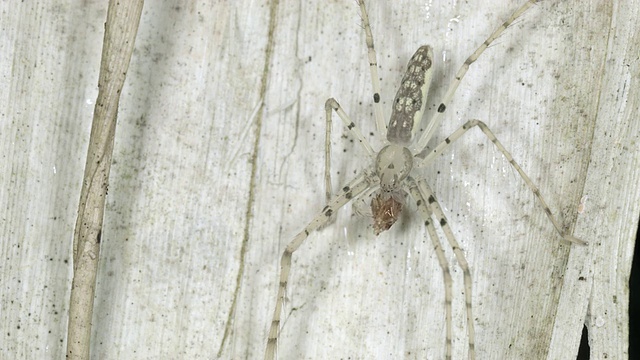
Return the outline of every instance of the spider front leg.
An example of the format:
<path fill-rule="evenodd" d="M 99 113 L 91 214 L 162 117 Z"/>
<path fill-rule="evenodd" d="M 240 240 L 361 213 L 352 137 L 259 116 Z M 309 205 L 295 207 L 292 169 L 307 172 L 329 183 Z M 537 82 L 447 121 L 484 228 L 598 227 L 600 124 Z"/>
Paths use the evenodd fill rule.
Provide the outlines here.
<path fill-rule="evenodd" d="M 364 172 L 342 189 L 324 208 L 321 212 L 317 214 L 309 224 L 299 233 L 292 240 L 286 247 L 282 255 L 280 263 L 280 274 L 275 308 L 268 334 L 266 350 L 264 360 L 271 360 L 275 359 L 277 348 L 277 344 L 280 328 L 281 314 L 286 295 L 286 290 L 289 278 L 293 253 L 302 245 L 312 231 L 316 230 L 327 223 L 335 212 L 349 202 L 350 200 L 368 190 L 373 186 L 375 182 L 368 172 Z"/>
<path fill-rule="evenodd" d="M 340 105 L 334 98 L 329 98 L 325 103 L 326 124 L 325 135 L 325 191 L 327 203 L 331 200 L 332 194 L 331 169 L 331 140 L 332 118 L 332 112 L 335 111 L 351 134 L 364 148 L 368 155 L 373 158 L 375 156 L 372 147 Z"/>
<path fill-rule="evenodd" d="M 450 360 L 452 356 L 452 279 L 448 264 L 439 237 L 433 224 L 431 215 L 435 214 L 438 223 L 441 227 L 449 244 L 453 250 L 458 264 L 463 272 L 465 302 L 467 323 L 468 343 L 468 359 L 475 360 L 475 334 L 472 311 L 472 284 L 471 275 L 468 263 L 465 256 L 450 227 L 443 211 L 425 180 L 416 181 L 410 177 L 409 182 L 409 190 L 416 203 L 418 211 L 423 218 L 439 262 L 443 272 L 445 287 L 446 359 Z"/>
<path fill-rule="evenodd" d="M 425 125 L 425 129 L 416 144 L 414 150 L 421 151 L 425 148 L 439 126 L 443 114 L 446 110 L 462 80 L 470 67 L 484 52 L 510 25 L 527 11 L 532 6 L 540 0 L 529 0 L 520 7 L 504 22 L 476 49 L 474 53 L 467 58 L 456 74 L 435 113 Z"/>
<path fill-rule="evenodd" d="M 333 98 L 329 98 L 325 103 L 326 124 L 325 135 L 325 194 L 327 203 L 329 203 L 333 195 L 331 175 L 331 141 L 332 119 L 332 112 L 335 111 L 343 122 L 345 126 L 352 136 L 362 145 L 369 156 L 374 158 L 374 152 L 371 146 L 355 124 L 349 117 L 337 101 Z M 328 221 L 323 226 L 334 222 L 336 217 L 337 210 Z"/>
<path fill-rule="evenodd" d="M 513 158 L 511 154 L 506 149 L 486 124 L 478 120 L 470 120 L 443 141 L 437 145 L 435 149 L 421 161 L 417 162 L 417 167 L 422 167 L 432 162 L 436 157 L 444 152 L 451 144 L 457 140 L 470 129 L 477 126 L 505 157 L 522 178 L 529 189 L 531 190 L 538 200 L 548 218 L 562 238 L 568 241 L 581 245 L 587 245 L 587 242 L 575 237 L 568 233 L 564 232 L 559 223 L 554 216 L 546 202 L 543 198 L 538 188 Z"/>
<path fill-rule="evenodd" d="M 356 0 L 361 10 L 362 23 L 365 33 L 368 59 L 372 85 L 373 91 L 373 101 L 374 113 L 378 135 L 382 138 L 383 142 L 385 136 L 387 127 L 386 127 L 384 115 L 381 103 L 381 87 L 377 69 L 377 58 L 370 23 L 364 2 L 363 0 Z"/>

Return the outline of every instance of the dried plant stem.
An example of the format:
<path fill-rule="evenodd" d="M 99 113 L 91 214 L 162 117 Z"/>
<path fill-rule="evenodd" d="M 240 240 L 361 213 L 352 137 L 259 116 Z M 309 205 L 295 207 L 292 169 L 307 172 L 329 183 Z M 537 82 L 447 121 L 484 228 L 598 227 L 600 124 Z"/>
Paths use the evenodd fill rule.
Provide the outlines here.
<path fill-rule="evenodd" d="M 91 325 L 96 276 L 98 265 L 103 219 L 114 140 L 119 99 L 130 61 L 144 0 L 110 0 L 108 9 L 99 79 L 99 91 L 95 107 L 76 225 L 74 233 L 73 260 L 74 272 L 70 300 L 67 346 L 67 359 L 89 359 L 90 349 Z"/>

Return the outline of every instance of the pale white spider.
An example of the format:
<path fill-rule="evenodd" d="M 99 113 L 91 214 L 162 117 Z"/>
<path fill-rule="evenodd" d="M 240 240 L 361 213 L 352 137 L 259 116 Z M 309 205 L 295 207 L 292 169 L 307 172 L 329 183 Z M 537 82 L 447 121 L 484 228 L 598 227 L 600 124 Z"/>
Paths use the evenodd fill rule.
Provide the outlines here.
<path fill-rule="evenodd" d="M 470 129 L 477 126 L 497 148 L 519 174 L 538 200 L 552 224 L 564 240 L 579 244 L 587 243 L 564 232 L 534 184 L 485 124 L 478 120 L 470 120 L 430 151 L 427 150 L 427 145 L 441 121 L 442 116 L 469 67 L 503 31 L 537 1 L 529 0 L 519 8 L 480 45 L 474 53 L 468 57 L 456 74 L 436 112 L 424 126 L 420 125 L 427 101 L 427 96 L 432 74 L 433 54 L 431 46 L 421 46 L 410 60 L 392 105 L 392 112 L 388 125 L 385 125 L 380 96 L 381 91 L 377 69 L 377 62 L 369 20 L 363 0 L 358 0 L 362 16 L 371 75 L 376 126 L 379 134 L 386 134 L 383 148 L 376 152 L 335 99 L 328 99 L 325 105 L 327 128 L 325 147 L 325 174 L 328 203 L 313 219 L 287 246 L 281 258 L 279 283 L 274 313 L 268 333 L 265 360 L 271 360 L 276 357 L 278 337 L 281 325 L 281 317 L 291 267 L 292 255 L 302 244 L 311 232 L 329 223 L 336 212 L 351 200 L 369 194 L 374 194 L 370 205 L 373 218 L 373 229 L 376 234 L 389 229 L 397 220 L 408 196 L 414 201 L 431 240 L 443 273 L 445 288 L 446 358 L 451 360 L 452 348 L 452 279 L 448 263 L 436 230 L 436 224 L 441 227 L 448 243 L 452 248 L 458 264 L 463 271 L 468 340 L 468 357 L 475 360 L 475 337 L 472 310 L 472 286 L 470 270 L 466 259 L 432 190 L 415 170 L 431 163 L 454 142 Z M 364 148 L 371 159 L 371 164 L 337 194 L 332 196 L 329 170 L 330 134 L 333 110 L 337 113 L 351 134 Z M 419 138 L 414 140 L 418 128 L 423 129 Z"/>

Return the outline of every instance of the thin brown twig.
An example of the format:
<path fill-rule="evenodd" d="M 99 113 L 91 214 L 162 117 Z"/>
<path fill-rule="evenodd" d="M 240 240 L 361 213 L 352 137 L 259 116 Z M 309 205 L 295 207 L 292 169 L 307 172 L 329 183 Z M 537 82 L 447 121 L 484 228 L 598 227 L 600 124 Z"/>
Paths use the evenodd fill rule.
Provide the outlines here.
<path fill-rule="evenodd" d="M 73 258 L 74 271 L 70 299 L 67 345 L 67 359 L 89 359 L 90 353 L 91 323 L 93 312 L 93 301 L 95 294 L 95 283 L 98 266 L 105 204 L 116 126 L 118 104 L 133 50 L 144 0 L 110 0 L 108 9 L 98 86 L 99 91 L 95 107 L 76 225 L 74 233 Z"/>

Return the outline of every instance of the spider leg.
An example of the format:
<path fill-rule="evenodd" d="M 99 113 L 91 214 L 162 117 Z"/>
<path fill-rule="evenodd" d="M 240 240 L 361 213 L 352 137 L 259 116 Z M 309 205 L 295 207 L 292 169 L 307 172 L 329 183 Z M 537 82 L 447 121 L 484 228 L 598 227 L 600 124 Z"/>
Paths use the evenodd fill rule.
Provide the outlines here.
<path fill-rule="evenodd" d="M 455 131 L 452 135 L 448 137 L 442 142 L 422 160 L 415 165 L 421 167 L 430 163 L 453 143 L 469 130 L 474 127 L 477 126 L 498 149 L 518 173 L 528 187 L 536 197 L 554 227 L 563 239 L 581 245 L 587 245 L 587 242 L 573 236 L 563 230 L 540 193 L 539 189 L 522 169 L 503 145 L 496 137 L 494 133 L 488 128 L 486 124 L 478 120 L 470 120 Z"/>
<path fill-rule="evenodd" d="M 383 143 L 386 142 L 386 126 L 385 119 L 381 103 L 381 87 L 377 69 L 377 58 L 374 46 L 373 35 L 371 29 L 369 20 L 365 5 L 363 0 L 357 0 L 358 5 L 360 6 L 362 19 L 366 37 L 366 44 L 368 51 L 368 58 L 372 84 L 373 92 L 374 90 L 373 98 L 374 116 L 375 116 L 377 131 L 378 135 L 382 138 Z"/>
<path fill-rule="evenodd" d="M 325 102 L 326 127 L 325 130 L 325 172 L 324 176 L 325 180 L 325 197 L 328 204 L 331 200 L 333 195 L 331 175 L 331 142 L 332 120 L 332 112 L 335 110 L 338 115 L 342 120 L 345 126 L 353 137 L 363 146 L 369 156 L 373 158 L 375 154 L 371 146 L 353 122 L 335 99 L 331 98 Z M 337 210 L 330 219 L 324 224 L 327 225 L 335 221 Z"/>
<path fill-rule="evenodd" d="M 332 190 L 330 169 L 331 151 L 330 141 L 332 121 L 332 110 L 335 110 L 339 117 L 343 120 L 344 124 L 354 137 L 365 149 L 370 157 L 374 158 L 376 154 L 369 143 L 335 99 L 331 98 L 325 102 L 326 121 L 325 142 L 325 182 L 326 198 L 328 202 L 331 198 Z M 368 58 L 373 91 L 373 105 L 377 131 L 383 142 L 386 142 L 386 126 L 380 98 L 381 87 L 377 69 L 377 57 L 374 46 L 373 37 L 368 16 L 365 5 L 363 0 L 356 0 L 361 10 L 361 15 L 366 38 L 366 44 L 368 51 Z"/>
<path fill-rule="evenodd" d="M 326 124 L 325 135 L 325 189 L 327 203 L 332 199 L 332 189 L 330 168 L 331 164 L 331 140 L 332 118 L 332 111 L 335 111 L 341 119 L 346 127 L 354 138 L 362 145 L 369 156 L 373 158 L 375 154 L 371 146 L 359 130 L 340 105 L 334 98 L 330 98 L 325 103 Z"/>
<path fill-rule="evenodd" d="M 469 68 L 494 41 L 517 19 L 527 10 L 539 0 L 529 0 L 519 8 L 503 23 L 476 49 L 474 53 L 467 58 L 456 74 L 436 112 L 425 125 L 426 127 L 416 144 L 415 152 L 420 152 L 425 148 L 441 122 L 441 117 L 454 95 L 457 89 Z"/>
<path fill-rule="evenodd" d="M 360 144 L 364 147 L 367 153 L 370 157 L 375 158 L 376 154 L 369 143 L 364 137 L 353 121 L 350 118 L 339 104 L 334 98 L 331 98 L 326 101 L 325 106 L 325 110 L 327 121 L 327 127 L 329 129 L 332 122 L 331 115 L 333 109 L 336 112 L 343 122 L 346 127 Z"/>
<path fill-rule="evenodd" d="M 432 191 L 425 180 L 416 181 L 411 178 L 410 185 L 411 192 L 415 196 L 419 196 L 417 201 L 421 214 L 425 219 L 425 224 L 433 243 L 444 273 L 449 272 L 441 245 L 436 233 L 435 228 L 431 222 L 431 217 L 425 215 L 435 214 L 437 221 L 441 227 L 449 244 L 453 250 L 458 264 L 463 271 L 465 303 L 466 309 L 468 340 L 468 349 L 469 347 L 468 359 L 475 360 L 475 334 L 472 311 L 472 285 L 470 269 L 467 260 L 448 223 L 446 217 Z M 447 330 L 447 359 L 451 359 L 451 276 L 449 273 L 448 278 L 449 284 L 445 286 L 449 292 L 448 298 L 445 290 L 445 299 L 447 310 L 448 321 Z M 447 275 L 445 274 L 445 285 L 447 280 Z"/>
<path fill-rule="evenodd" d="M 301 232 L 296 235 L 286 247 L 281 257 L 279 282 L 275 308 L 268 334 L 267 345 L 264 360 L 271 360 L 275 359 L 277 348 L 277 342 L 280 329 L 281 312 L 286 295 L 286 289 L 291 268 L 292 256 L 295 251 L 302 245 L 312 231 L 316 230 L 328 222 L 331 218 L 333 213 L 353 199 L 371 187 L 376 181 L 365 171 L 341 190 L 313 219 Z"/>
<path fill-rule="evenodd" d="M 452 279 L 448 263 L 439 238 L 431 218 L 432 213 L 425 199 L 419 190 L 416 183 L 412 182 L 409 189 L 410 194 L 416 202 L 418 212 L 423 218 L 436 255 L 444 277 L 445 293 L 445 316 L 446 338 L 446 359 L 451 359 L 452 355 Z"/>

